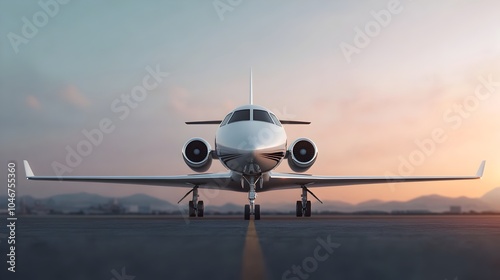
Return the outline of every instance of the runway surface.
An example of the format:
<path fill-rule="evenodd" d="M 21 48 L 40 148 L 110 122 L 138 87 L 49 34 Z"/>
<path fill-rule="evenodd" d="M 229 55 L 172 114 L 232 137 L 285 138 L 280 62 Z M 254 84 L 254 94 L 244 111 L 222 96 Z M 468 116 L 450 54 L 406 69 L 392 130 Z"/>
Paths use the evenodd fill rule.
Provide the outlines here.
<path fill-rule="evenodd" d="M 187 220 L 181 217 L 54 217 L 19 217 L 16 229 L 16 273 L 7 272 L 6 260 L 7 248 L 6 239 L 0 239 L 2 262 L 1 279 L 100 279 L 107 280 L 176 279 L 405 279 L 458 279 L 500 279 L 500 216 L 320 216 L 309 218 L 298 218 L 287 216 L 263 216 L 261 221 L 244 221 L 240 216 L 224 217 L 217 216 Z"/>

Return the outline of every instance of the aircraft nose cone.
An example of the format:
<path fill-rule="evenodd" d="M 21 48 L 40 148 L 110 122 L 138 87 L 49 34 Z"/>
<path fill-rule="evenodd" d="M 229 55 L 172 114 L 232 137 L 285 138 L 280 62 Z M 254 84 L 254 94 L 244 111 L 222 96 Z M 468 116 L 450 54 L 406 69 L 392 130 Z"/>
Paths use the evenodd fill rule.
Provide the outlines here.
<path fill-rule="evenodd" d="M 286 150 L 286 134 L 283 128 L 271 123 L 256 121 L 243 121 L 227 125 L 218 130 L 216 141 L 216 148 L 219 154 L 220 159 L 229 169 L 248 174 L 256 174 L 269 171 L 276 167 L 284 157 Z"/>
<path fill-rule="evenodd" d="M 258 126 L 251 126 L 244 132 L 246 133 L 242 134 L 244 142 L 242 149 L 250 151 L 255 151 L 272 149 L 277 147 L 286 142 L 286 137 L 283 131 L 278 129 L 273 130 L 265 126 L 260 127 Z"/>

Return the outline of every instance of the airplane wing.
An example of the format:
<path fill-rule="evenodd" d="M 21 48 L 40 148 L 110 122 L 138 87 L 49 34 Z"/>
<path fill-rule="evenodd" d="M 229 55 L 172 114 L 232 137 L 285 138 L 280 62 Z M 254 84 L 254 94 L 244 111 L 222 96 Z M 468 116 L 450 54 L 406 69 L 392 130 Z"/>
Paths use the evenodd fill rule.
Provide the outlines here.
<path fill-rule="evenodd" d="M 235 191 L 246 191 L 240 187 L 240 182 L 234 181 L 230 172 L 224 173 L 212 173 L 172 176 L 35 176 L 28 162 L 24 159 L 24 164 L 27 180 L 54 181 L 74 181 L 125 184 L 134 184 L 158 186 L 167 186 L 191 188 L 197 185 L 201 188 L 211 188 Z M 483 161 L 475 175 L 471 176 L 322 176 L 302 174 L 276 173 L 270 173 L 269 180 L 266 184 L 266 187 L 259 192 L 284 189 L 294 189 L 301 186 L 314 187 L 330 187 L 352 185 L 392 183 L 435 181 L 464 180 L 479 179 L 482 177 L 485 166 L 485 161 Z"/>
<path fill-rule="evenodd" d="M 286 120 L 280 120 L 282 119 L 279 120 L 281 124 L 296 124 L 307 125 L 311 123 L 310 121 L 302 121 Z"/>
<path fill-rule="evenodd" d="M 388 183 L 416 182 L 433 181 L 465 180 L 480 179 L 483 174 L 485 166 L 485 161 L 482 162 L 475 175 L 471 176 L 319 176 L 303 174 L 273 173 L 270 173 L 269 181 L 265 190 L 295 189 L 302 186 L 307 186 L 308 188 L 321 187 L 329 187 L 353 185 L 375 184 Z"/>
<path fill-rule="evenodd" d="M 190 125 L 204 125 L 211 124 L 218 125 L 223 121 L 221 120 L 210 120 L 206 121 L 191 121 L 185 122 L 185 124 Z"/>
<path fill-rule="evenodd" d="M 24 159 L 24 164 L 27 180 L 54 181 L 69 181 L 92 182 L 105 183 L 128 184 L 134 184 L 158 186 L 167 186 L 192 188 L 195 186 L 199 186 L 199 188 L 208 188 L 228 190 L 239 191 L 241 190 L 240 183 L 233 180 L 230 173 L 212 173 L 185 175 L 173 176 L 35 176 L 28 162 Z"/>

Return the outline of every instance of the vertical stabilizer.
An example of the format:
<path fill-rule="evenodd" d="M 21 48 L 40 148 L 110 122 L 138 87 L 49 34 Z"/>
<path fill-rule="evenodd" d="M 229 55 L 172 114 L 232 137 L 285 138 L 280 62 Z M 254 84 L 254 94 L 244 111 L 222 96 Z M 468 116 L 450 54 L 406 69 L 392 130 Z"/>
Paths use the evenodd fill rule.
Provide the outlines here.
<path fill-rule="evenodd" d="M 249 99 L 250 105 L 253 105 L 253 88 L 252 73 L 252 67 L 250 70 L 250 101 Z"/>

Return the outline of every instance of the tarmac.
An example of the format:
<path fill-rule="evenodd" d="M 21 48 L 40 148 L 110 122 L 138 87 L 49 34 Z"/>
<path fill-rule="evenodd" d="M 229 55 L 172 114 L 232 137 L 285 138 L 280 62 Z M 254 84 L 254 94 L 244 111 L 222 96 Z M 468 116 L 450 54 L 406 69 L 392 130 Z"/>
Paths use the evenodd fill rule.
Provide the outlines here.
<path fill-rule="evenodd" d="M 312 279 L 422 279 L 450 280 L 473 279 L 500 279 L 500 216 L 315 216 L 308 218 L 298 218 L 290 216 L 267 216 L 263 214 L 260 221 L 245 221 L 241 216 L 212 216 L 190 219 L 178 216 L 142 216 L 134 217 L 112 216 L 47 216 L 43 217 L 23 216 L 19 217 L 16 224 L 16 273 L 7 271 L 7 238 L 0 239 L 0 249 L 3 266 L 0 279 L 87 279 L 120 280 L 165 279 L 285 279 L 293 280 Z"/>

